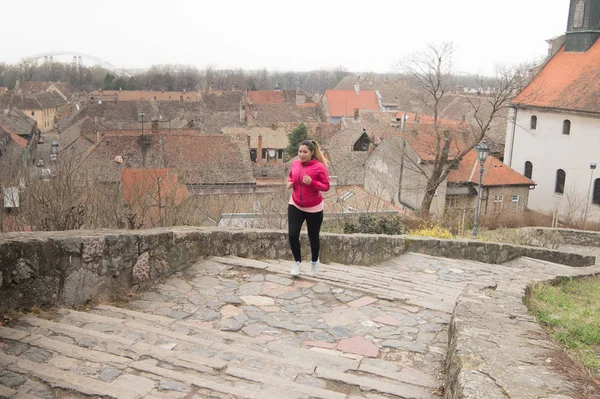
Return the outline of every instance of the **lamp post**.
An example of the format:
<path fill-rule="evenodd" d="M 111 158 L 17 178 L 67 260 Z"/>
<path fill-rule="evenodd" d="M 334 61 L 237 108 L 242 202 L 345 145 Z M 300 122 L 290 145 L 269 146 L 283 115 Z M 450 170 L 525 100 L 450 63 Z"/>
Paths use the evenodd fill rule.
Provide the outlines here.
<path fill-rule="evenodd" d="M 481 199 L 482 193 L 482 181 L 484 166 L 485 161 L 490 151 L 490 150 L 484 138 L 475 148 L 477 152 L 478 159 L 480 164 L 479 179 L 478 190 L 478 194 L 476 206 L 474 225 L 472 233 L 472 237 L 477 237 L 478 233 L 479 216 Z"/>
<path fill-rule="evenodd" d="M 595 163 L 590 163 L 590 168 L 591 172 L 589 186 L 587 195 L 586 200 L 586 204 L 584 214 L 584 224 L 587 220 L 587 217 L 588 207 L 590 200 L 590 196 L 593 179 L 594 170 L 596 169 L 597 164 Z"/>
<path fill-rule="evenodd" d="M 139 113 L 139 117 L 141 118 L 142 130 L 142 137 L 144 134 L 144 120 L 145 114 L 143 113 Z"/>

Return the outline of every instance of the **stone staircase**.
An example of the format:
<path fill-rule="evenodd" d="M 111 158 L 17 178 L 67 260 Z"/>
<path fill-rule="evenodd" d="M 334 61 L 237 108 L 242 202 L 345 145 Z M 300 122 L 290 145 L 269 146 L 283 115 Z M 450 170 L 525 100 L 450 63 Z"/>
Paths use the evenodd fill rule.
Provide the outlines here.
<path fill-rule="evenodd" d="M 446 330 L 452 305 L 464 282 L 438 280 L 433 290 L 422 276 L 404 269 L 399 275 L 396 267 L 370 268 L 333 264 L 323 265 L 318 278 L 288 278 L 290 262 L 283 261 L 257 261 L 238 258 L 211 258 L 195 265 L 183 274 L 165 280 L 119 307 L 99 305 L 80 311 L 66 308 L 22 316 L 10 327 L 0 327 L 0 397 L 15 398 L 42 397 L 187 398 L 280 398 L 367 399 L 400 398 L 435 399 L 441 396 L 441 365 L 447 343 Z"/>
<path fill-rule="evenodd" d="M 111 305 L 101 304 L 78 310 L 64 308 L 33 312 L 18 318 L 10 327 L 0 326 L 0 398 L 139 398 L 382 399 L 433 399 L 442 397 L 443 364 L 448 346 L 448 327 L 459 296 L 463 304 L 453 343 L 465 387 L 472 376 L 495 374 L 494 381 L 474 381 L 483 396 L 498 389 L 500 397 L 530 397 L 523 392 L 562 392 L 570 387 L 556 378 L 542 364 L 532 363 L 526 369 L 511 356 L 511 345 L 531 346 L 531 341 L 514 341 L 528 334 L 515 333 L 527 317 L 521 301 L 525 285 L 532 281 L 566 275 L 598 273 L 598 267 L 576 269 L 524 257 L 499 266 L 409 253 L 370 268 L 332 263 L 321 266 L 318 277 L 289 278 L 291 262 L 212 257 L 199 262 L 180 273 L 157 282 L 146 291 L 130 294 L 130 301 Z M 512 377 L 516 366 L 524 378 L 516 382 Z M 528 381 L 538 381 L 543 374 L 544 384 L 531 388 Z M 497 343 L 490 347 L 494 354 L 483 356 L 490 340 Z M 477 370 L 469 371 L 470 363 L 477 364 Z M 530 320 L 528 329 L 538 328 Z M 507 331 L 490 336 L 504 327 Z M 513 312 L 495 320 L 503 312 Z M 485 323 L 495 327 L 482 328 Z"/>

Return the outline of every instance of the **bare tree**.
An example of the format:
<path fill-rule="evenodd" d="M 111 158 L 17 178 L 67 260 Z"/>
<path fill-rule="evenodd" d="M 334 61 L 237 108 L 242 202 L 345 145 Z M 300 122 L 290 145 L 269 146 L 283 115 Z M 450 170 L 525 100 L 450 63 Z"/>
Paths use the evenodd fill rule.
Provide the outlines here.
<path fill-rule="evenodd" d="M 413 86 L 417 89 L 415 97 L 421 102 L 424 112 L 433 118 L 427 133 L 429 137 L 426 151 L 430 156 L 426 166 L 418 160 L 407 157 L 407 167 L 422 175 L 426 182 L 420 208 L 420 217 L 429 217 L 431 205 L 437 189 L 447 178 L 449 173 L 458 166 L 465 155 L 483 139 L 495 119 L 500 117 L 501 111 L 509 106 L 509 101 L 522 86 L 525 74 L 518 68 L 509 69 L 498 68 L 496 77 L 487 92 L 475 97 L 464 95 L 473 110 L 472 123 L 464 123 L 450 127 L 439 117 L 444 100 L 453 88 L 452 63 L 454 48 L 450 42 L 435 46 L 428 46 L 425 51 L 401 61 L 400 66 L 402 70 L 410 79 Z"/>

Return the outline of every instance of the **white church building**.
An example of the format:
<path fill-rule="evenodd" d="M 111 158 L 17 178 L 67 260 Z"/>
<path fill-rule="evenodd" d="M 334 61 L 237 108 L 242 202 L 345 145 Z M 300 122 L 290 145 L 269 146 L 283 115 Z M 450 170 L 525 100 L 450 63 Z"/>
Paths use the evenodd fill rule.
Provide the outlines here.
<path fill-rule="evenodd" d="M 571 0 L 566 34 L 552 40 L 550 54 L 542 68 L 525 89 L 518 94 L 512 102 L 511 117 L 507 127 L 504 160 L 506 164 L 536 182 L 536 189 L 530 192 L 528 208 L 544 212 L 558 211 L 560 218 L 575 221 L 600 221 L 600 170 L 595 169 L 600 162 L 600 39 L 600 0 Z"/>

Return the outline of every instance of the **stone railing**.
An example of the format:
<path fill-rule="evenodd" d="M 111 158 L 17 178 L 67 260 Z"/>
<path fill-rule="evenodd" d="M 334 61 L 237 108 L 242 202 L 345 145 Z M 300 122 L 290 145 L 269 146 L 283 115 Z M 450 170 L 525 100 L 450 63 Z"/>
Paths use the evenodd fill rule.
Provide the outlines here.
<path fill-rule="evenodd" d="M 291 259 L 287 235 L 285 231 L 253 230 L 241 230 L 181 227 L 168 229 L 114 231 L 108 230 L 0 234 L 0 314 L 12 309 L 61 304 L 69 306 L 83 304 L 91 300 L 115 297 L 130 289 L 185 268 L 206 256 L 236 256 L 258 259 Z M 321 259 L 324 263 L 334 262 L 345 264 L 372 265 L 400 255 L 405 252 L 417 252 L 437 256 L 475 260 L 490 263 L 502 263 L 520 256 L 528 256 L 574 266 L 593 265 L 595 257 L 560 252 L 547 249 L 460 240 L 445 240 L 403 236 L 322 234 Z M 308 238 L 302 235 L 303 254 L 309 254 Z"/>

